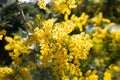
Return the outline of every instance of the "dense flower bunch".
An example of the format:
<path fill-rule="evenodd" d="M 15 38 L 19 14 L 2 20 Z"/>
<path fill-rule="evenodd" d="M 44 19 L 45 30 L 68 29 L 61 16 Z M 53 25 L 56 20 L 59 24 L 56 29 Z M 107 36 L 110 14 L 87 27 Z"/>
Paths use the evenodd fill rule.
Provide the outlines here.
<path fill-rule="evenodd" d="M 57 80 L 61 80 L 71 79 L 75 77 L 78 79 L 82 76 L 82 74 L 79 68 L 80 66 L 80 60 L 88 59 L 87 58 L 88 53 L 89 55 L 89 51 L 92 46 L 91 41 L 88 35 L 84 33 L 79 34 L 69 35 L 74 29 L 75 25 L 71 23 L 69 25 L 67 20 L 67 22 L 57 23 L 55 23 L 53 19 L 51 19 L 44 22 L 43 21 L 43 25 L 42 29 L 37 28 L 34 30 L 34 34 L 29 37 L 35 38 L 33 39 L 37 41 L 33 41 L 31 42 L 36 42 L 38 41 L 40 45 L 40 56 L 41 66 L 46 67 L 53 66 L 53 74 L 55 75 L 56 79 Z M 70 76 L 72 77 L 69 77 Z"/>
<path fill-rule="evenodd" d="M 55 12 L 56 13 L 65 14 L 65 13 L 69 15 L 71 13 L 71 9 L 76 8 L 77 7 L 76 2 L 76 0 L 51 0 L 52 8 Z"/>
<path fill-rule="evenodd" d="M 105 70 L 104 74 L 104 78 L 102 79 L 107 80 L 112 80 L 115 76 L 114 74 L 119 71 L 120 67 L 119 69 L 119 66 L 116 66 L 117 62 L 116 64 L 117 61 L 114 59 L 117 59 L 120 55 L 119 56 L 120 47 L 119 49 L 120 39 L 119 33 L 120 29 L 118 27 L 117 31 L 114 26 L 117 24 L 113 23 L 110 23 L 110 21 L 106 19 L 105 22 L 107 21 L 107 23 L 103 23 L 104 21 L 103 22 L 99 21 L 96 23 L 95 21 L 94 25 L 97 25 L 95 24 L 100 23 L 98 24 L 103 26 L 102 27 L 96 26 L 93 31 L 92 38 L 93 45 L 92 49 L 92 53 L 95 54 L 95 58 L 96 56 L 95 60 L 94 60 L 97 67 L 100 72 Z M 112 65 L 112 68 L 109 67 Z M 106 24 L 106 26 L 103 25 Z M 107 67 L 108 69 L 105 68 Z M 102 68 L 104 69 L 101 69 Z"/>
<path fill-rule="evenodd" d="M 46 9 L 46 7 L 45 0 L 41 0 L 38 2 L 38 6 L 42 9 Z"/>
<path fill-rule="evenodd" d="M 103 17 L 103 14 L 100 12 L 98 16 L 91 19 L 91 21 L 95 24 L 93 25 L 97 27 L 101 27 L 106 23 L 110 23 L 110 20 Z"/>
<path fill-rule="evenodd" d="M 6 66 L 1 68 L 0 67 L 0 72 L 1 76 L 0 74 L 0 80 L 9 80 L 10 76 L 8 75 L 12 75 L 14 73 L 13 69 Z"/>
<path fill-rule="evenodd" d="M 6 35 L 5 40 L 9 42 L 5 47 L 5 49 L 10 51 L 9 54 L 12 59 L 12 61 L 13 59 L 16 64 L 21 64 L 22 62 L 20 58 L 21 55 L 27 55 L 29 52 L 29 48 L 28 47 L 24 45 L 24 41 L 18 36 L 14 36 L 14 38 L 8 37 Z"/>
<path fill-rule="evenodd" d="M 46 3 L 45 4 L 46 0 L 40 0 L 38 3 L 39 8 L 43 10 L 47 13 L 47 17 L 49 13 L 53 13 L 55 17 L 50 18 L 46 17 L 42 19 L 40 14 L 36 15 L 35 19 L 31 20 L 30 19 L 27 23 L 28 27 L 33 27 L 32 29 L 25 33 L 21 34 L 15 33 L 13 37 L 6 35 L 7 31 L 5 29 L 1 29 L 0 32 L 0 41 L 4 40 L 8 43 L 4 46 L 4 49 L 8 52 L 9 56 L 12 60 L 11 64 L 9 65 L 3 66 L 5 65 L 0 64 L 0 80 L 47 80 L 45 79 L 51 80 L 100 80 L 98 79 L 105 80 L 119 80 L 120 75 L 120 59 L 119 61 L 120 53 L 119 55 L 120 49 L 120 28 L 114 26 L 118 26 L 116 24 L 111 22 L 109 19 L 105 18 L 104 17 L 103 13 L 101 12 L 97 15 L 91 18 L 89 15 L 84 12 L 80 14 L 76 14 L 75 15 L 74 10 L 78 5 L 82 5 L 83 1 L 84 0 L 51 0 L 48 6 Z M 62 16 L 62 20 L 59 20 L 58 16 Z M 40 77 L 47 77 L 45 78 L 46 79 Z M 91 25 L 92 23 L 92 27 L 91 29 Z M 100 2 L 99 0 L 98 3 Z M 22 35 L 25 34 L 27 35 Z"/>
<path fill-rule="evenodd" d="M 24 44 L 24 41 L 20 36 L 16 35 L 15 34 L 14 38 L 13 38 L 6 36 L 5 39 L 8 43 L 5 47 L 5 50 L 9 51 L 9 55 L 12 59 L 12 63 L 10 67 L 4 66 L 6 67 L 1 67 L 0 69 L 1 77 L 0 75 L 0 80 L 12 80 L 10 79 L 16 80 L 31 79 L 32 77 L 31 73 L 29 72 L 34 68 L 35 70 L 36 65 L 31 61 L 27 61 L 29 60 L 25 57 L 29 57 L 28 56 L 30 52 L 30 51 L 29 47 Z"/>

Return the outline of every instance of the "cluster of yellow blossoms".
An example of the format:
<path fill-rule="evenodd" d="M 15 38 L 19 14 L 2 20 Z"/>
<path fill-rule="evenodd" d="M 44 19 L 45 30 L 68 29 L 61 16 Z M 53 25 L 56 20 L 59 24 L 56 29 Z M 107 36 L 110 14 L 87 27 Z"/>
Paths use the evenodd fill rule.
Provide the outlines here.
<path fill-rule="evenodd" d="M 7 37 L 6 35 L 5 39 L 8 43 L 5 47 L 5 49 L 11 51 L 10 53 L 9 51 L 9 55 L 12 59 L 14 64 L 14 62 L 17 64 L 21 64 L 22 62 L 21 58 L 19 57 L 21 56 L 29 53 L 30 52 L 28 47 L 24 45 L 24 41 L 20 38 L 22 37 L 16 35 L 16 36 L 13 37 L 15 38 Z"/>
<path fill-rule="evenodd" d="M 98 16 L 91 19 L 91 20 L 94 24 L 94 26 L 99 27 L 103 27 L 104 26 L 103 23 L 110 23 L 110 20 L 106 18 L 104 18 L 102 13 L 100 12 Z"/>
<path fill-rule="evenodd" d="M 0 40 L 2 40 L 4 34 L 5 36 L 6 34 L 6 30 L 2 29 L 4 30 L 0 30 Z"/>
<path fill-rule="evenodd" d="M 88 23 L 87 25 L 89 16 L 83 12 L 80 17 L 75 16 L 74 14 L 72 15 L 70 20 L 74 22 L 81 32 L 82 31 L 83 31 L 84 26 L 87 30 L 88 26 Z M 69 20 L 67 19 L 65 18 L 65 20 Z"/>
<path fill-rule="evenodd" d="M 111 63 L 113 61 L 115 60 L 113 59 L 119 58 L 119 55 L 118 55 L 120 48 L 119 49 L 120 45 L 120 30 L 118 26 L 116 30 L 116 26 L 115 28 L 116 24 L 114 23 L 110 23 L 110 20 L 108 19 L 101 18 L 100 20 L 100 15 L 102 18 L 102 13 L 101 13 L 97 16 L 99 17 L 93 18 L 92 21 L 94 22 L 95 28 L 93 29 L 92 38 L 93 45 L 92 50 L 93 52 L 91 53 L 95 54 L 95 58 L 96 56 L 95 60 L 94 60 L 97 67 L 99 68 L 103 67 L 101 68 L 109 67 L 109 68 L 105 70 L 103 80 L 114 80 L 112 79 L 116 76 L 114 75 L 115 73 L 120 71 L 119 65 L 117 66 L 113 66 L 116 64 L 114 61 L 114 65 L 108 64 Z M 105 23 L 106 25 L 106 26 L 102 23 L 107 22 Z M 98 18 L 98 20 L 93 20 L 96 19 L 97 19 Z"/>
<path fill-rule="evenodd" d="M 12 60 L 12 64 L 8 67 L 0 67 L 0 80 L 32 80 L 32 76 L 31 72 L 33 69 L 40 68 L 46 68 L 44 69 L 51 68 L 53 73 L 49 74 L 56 78 L 54 79 L 57 80 L 98 80 L 101 78 L 104 80 L 112 80 L 113 77 L 116 72 L 120 72 L 120 69 L 118 65 L 113 64 L 109 63 L 112 59 L 113 61 L 117 54 L 120 50 L 120 29 L 113 31 L 112 30 L 114 25 L 110 23 L 110 20 L 103 17 L 103 15 L 100 11 L 99 15 L 89 20 L 89 16 L 85 13 L 84 12 L 79 16 L 75 16 L 77 15 L 71 13 L 71 9 L 72 9 L 77 7 L 76 3 L 80 0 L 51 0 L 50 4 L 51 8 L 52 6 L 53 14 L 61 14 L 65 17 L 63 17 L 63 21 L 56 21 L 58 20 L 53 18 L 45 20 L 42 20 L 38 14 L 36 17 L 38 21 L 38 22 L 37 26 L 33 26 L 36 27 L 31 35 L 26 35 L 29 36 L 25 41 L 21 36 L 15 35 L 13 38 L 8 36 L 5 36 L 6 32 L 6 30 L 0 30 L 0 40 L 2 40 L 3 36 L 8 43 L 7 44 L 4 48 L 9 52 L 9 56 L 10 56 Z M 93 30 L 90 35 L 84 32 L 84 26 L 87 30 L 89 26 L 89 23 L 92 23 L 94 26 Z M 37 3 L 40 8 L 45 10 L 48 9 L 46 6 L 45 0 L 41 0 Z M 85 66 L 84 64 L 83 66 L 87 67 L 87 69 L 83 70 L 82 65 L 86 60 Z M 92 60 L 87 62 L 87 58 L 89 60 L 89 59 L 92 55 Z M 34 58 L 37 60 L 38 58 L 38 60 L 37 64 L 33 59 L 30 58 Z M 98 74 L 102 71 L 103 71 L 102 77 Z M 30 47 L 35 45 L 35 49 L 31 49 Z M 76 29 L 78 29 L 78 32 L 75 32 Z M 91 65 L 93 67 L 93 71 L 91 67 Z M 94 63 L 94 65 L 90 64 Z"/>
<path fill-rule="evenodd" d="M 36 65 L 31 61 L 29 61 L 25 58 L 29 56 L 30 51 L 29 47 L 25 45 L 25 41 L 22 39 L 23 38 L 17 35 L 15 35 L 14 38 L 6 36 L 5 35 L 5 40 L 9 43 L 5 46 L 5 50 L 9 51 L 9 56 L 11 57 L 12 61 L 11 67 L 10 68 L 8 67 L 4 67 L 2 68 L 1 66 L 0 71 L 2 72 L 0 72 L 2 75 L 0 76 L 0 80 L 12 80 L 10 79 L 19 80 L 29 79 L 29 80 L 33 77 L 32 76 L 30 72 L 31 70 L 36 68 Z"/>
<path fill-rule="evenodd" d="M 116 65 L 111 64 L 108 69 L 106 69 L 105 73 L 104 71 L 104 76 L 103 80 L 112 80 L 112 76 L 113 78 L 114 76 L 115 75 L 118 73 L 114 74 L 116 73 L 114 72 L 119 72 L 120 71 L 120 67 Z"/>
<path fill-rule="evenodd" d="M 14 71 L 13 69 L 6 66 L 5 67 L 1 67 L 0 70 L 0 80 L 10 80 L 11 76 L 9 75 L 13 75 Z"/>
<path fill-rule="evenodd" d="M 97 71 L 95 70 L 91 71 L 93 70 L 88 70 L 85 74 L 85 79 L 83 80 L 98 80 L 99 76 L 98 78 Z"/>
<path fill-rule="evenodd" d="M 92 46 L 91 41 L 88 35 L 84 33 L 78 34 L 69 35 L 74 29 L 75 28 L 75 24 L 73 22 L 69 21 L 59 23 L 55 23 L 55 21 L 54 19 L 50 19 L 43 22 L 43 27 L 41 29 L 37 28 L 35 29 L 33 34 L 30 37 L 28 41 L 33 42 L 33 45 L 35 42 L 39 42 L 40 46 L 40 56 L 41 66 L 46 67 L 53 66 L 53 74 L 55 75 L 56 79 L 57 80 L 61 80 L 59 79 L 66 80 L 71 79 L 75 77 L 79 79 L 82 74 L 79 68 L 80 66 L 80 60 L 88 59 L 87 58 L 88 53 L 89 55 L 89 51 Z M 32 38 L 33 41 L 29 40 Z M 70 76 L 72 77 L 69 77 Z"/>
<path fill-rule="evenodd" d="M 69 15 L 71 13 L 71 9 L 76 8 L 77 7 L 76 2 L 76 0 L 51 0 L 52 8 L 53 9 L 55 13 L 65 14 L 65 13 Z"/>
<path fill-rule="evenodd" d="M 46 5 L 45 1 L 47 0 L 39 0 L 38 5 L 40 8 L 45 10 L 46 9 Z"/>

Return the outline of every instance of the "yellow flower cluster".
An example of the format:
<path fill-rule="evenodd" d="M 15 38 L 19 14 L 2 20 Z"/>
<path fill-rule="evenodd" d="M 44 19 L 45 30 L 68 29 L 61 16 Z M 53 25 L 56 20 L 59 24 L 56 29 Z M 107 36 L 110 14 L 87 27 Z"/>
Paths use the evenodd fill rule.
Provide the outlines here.
<path fill-rule="evenodd" d="M 83 12 L 80 17 L 78 17 L 73 14 L 70 18 L 69 20 L 68 17 L 70 15 L 66 14 L 64 16 L 65 21 L 69 21 L 70 23 L 70 21 L 75 24 L 75 26 L 79 28 L 80 31 L 83 31 L 83 27 L 85 27 L 87 29 L 88 28 L 88 24 L 87 24 L 89 16 Z"/>
<path fill-rule="evenodd" d="M 80 31 L 83 31 L 83 27 L 88 28 L 88 23 L 87 25 L 89 16 L 83 12 L 80 17 L 75 16 L 74 13 L 71 17 L 71 19 L 74 23 L 75 21 L 76 26 L 78 27 Z"/>
<path fill-rule="evenodd" d="M 106 50 L 107 46 L 105 47 L 106 44 L 109 44 L 109 47 L 112 43 L 114 47 L 115 46 L 116 46 L 116 50 L 120 48 L 118 48 L 120 45 L 120 29 L 115 30 L 111 30 L 115 28 L 113 26 L 115 25 L 109 24 L 103 28 L 97 27 L 96 27 L 92 30 L 94 31 L 92 35 L 93 37 L 92 36 L 93 45 L 93 49 L 94 53 L 100 53 L 104 47 Z"/>
<path fill-rule="evenodd" d="M 113 25 L 111 24 L 107 25 L 107 23 L 110 23 L 110 20 L 103 17 L 103 15 L 100 11 L 99 15 L 89 20 L 89 16 L 85 13 L 83 12 L 80 16 L 76 16 L 73 10 L 71 14 L 71 10 L 72 10 L 77 7 L 77 3 L 78 1 L 80 5 L 84 4 L 82 0 L 51 0 L 49 4 L 50 8 L 46 7 L 46 3 L 44 2 L 47 0 L 39 0 L 38 4 L 39 8 L 44 9 L 42 10 L 53 10 L 53 12 L 51 11 L 51 14 L 55 15 L 55 19 L 53 18 L 49 19 L 45 19 L 43 20 L 40 15 L 36 15 L 35 22 L 33 21 L 29 21 L 27 22 L 28 26 L 33 27 L 31 30 L 34 29 L 34 32 L 30 35 L 26 35 L 30 37 L 26 39 L 28 40 L 23 40 L 21 36 L 15 35 L 12 39 L 12 37 L 4 36 L 6 33 L 6 30 L 0 30 L 0 39 L 1 41 L 3 37 L 3 35 L 5 39 L 8 43 L 5 47 L 13 61 L 10 66 L 6 67 L 0 67 L 0 80 L 32 80 L 32 76 L 36 76 L 32 70 L 45 69 L 53 69 L 49 71 L 46 73 L 55 78 L 55 80 L 97 80 L 101 78 L 104 80 L 112 80 L 112 78 L 114 78 L 116 72 L 120 72 L 120 69 L 118 65 L 112 64 L 110 63 L 112 59 L 114 63 L 114 58 L 120 58 L 116 56 L 118 52 L 119 54 L 120 44 L 120 29 L 114 31 L 111 30 Z M 89 27 L 89 23 L 91 23 L 95 26 L 90 34 L 91 35 L 85 33 L 84 29 Z M 59 21 L 58 16 L 58 15 L 62 16 L 63 21 Z M 34 49 L 29 48 L 34 45 Z M 76 29 L 78 29 L 78 32 L 76 32 Z M 42 75 L 42 73 L 38 74 L 38 75 Z M 49 77 L 45 75 L 44 75 L 42 76 Z M 93 1 L 95 0 L 90 0 Z M 88 54 L 91 53 L 90 55 Z M 52 70 L 52 75 L 51 73 Z"/>
<path fill-rule="evenodd" d="M 100 11 L 99 15 L 91 19 L 91 20 L 94 24 L 94 26 L 98 27 L 102 27 L 101 24 L 106 23 L 110 23 L 110 20 L 106 18 L 104 18 L 102 13 Z"/>
<path fill-rule="evenodd" d="M 67 22 L 57 23 L 53 26 L 55 27 L 52 32 L 53 36 L 53 39 L 60 43 L 62 42 L 60 41 L 66 40 L 67 42 L 68 34 L 73 31 L 76 25 L 74 25 L 76 24 L 71 21 L 65 21 Z"/>
<path fill-rule="evenodd" d="M 16 75 L 15 80 L 25 80 L 23 79 L 27 80 L 25 79 L 30 80 L 32 78 L 32 74 L 31 76 L 29 68 L 25 67 L 20 67 L 18 72 L 19 74 L 19 76 L 17 76 Z"/>
<path fill-rule="evenodd" d="M 95 58 L 95 60 L 94 60 L 97 67 L 105 65 L 104 64 L 104 59 L 102 58 Z"/>
<path fill-rule="evenodd" d="M 111 32 L 111 36 L 115 41 L 120 43 L 120 29 L 116 30 Z"/>
<path fill-rule="evenodd" d="M 49 7 L 46 6 L 46 1 L 48 0 L 39 0 L 38 5 L 40 9 L 46 10 L 47 17 L 46 15 L 44 20 L 43 17 L 38 14 L 34 20 L 34 21 L 31 20 L 27 21 L 27 25 L 28 25 L 31 32 L 34 28 L 34 32 L 30 35 L 26 35 L 30 37 L 26 39 L 28 40 L 23 40 L 21 36 L 15 35 L 12 39 L 12 37 L 5 36 L 6 34 L 6 30 L 0 30 L 0 40 L 2 40 L 3 36 L 8 43 L 5 47 L 13 61 L 8 67 L 4 66 L 5 67 L 0 67 L 0 80 L 32 80 L 32 77 L 36 76 L 33 71 L 33 70 L 37 71 L 35 72 L 36 74 L 38 69 L 44 68 L 46 70 L 51 68 L 50 73 L 46 71 L 49 76 L 43 75 L 44 76 L 48 78 L 50 76 L 54 77 L 55 80 L 96 80 L 100 79 L 107 80 L 112 80 L 114 77 L 116 73 L 120 72 L 120 70 L 119 66 L 114 64 L 110 64 L 110 63 L 112 59 L 114 63 L 114 58 L 119 58 L 117 53 L 119 53 L 120 45 L 120 29 L 114 31 L 111 30 L 113 25 L 111 24 L 109 19 L 104 18 L 102 13 L 100 12 L 98 15 L 91 19 L 89 17 L 86 13 L 76 12 L 78 11 L 71 11 L 74 10 L 78 10 L 76 5 L 85 7 L 84 6 L 84 0 L 50 0 Z M 94 25 L 95 27 L 91 33 L 89 37 L 89 35 L 85 33 L 84 29 L 86 29 L 89 27 L 89 23 Z M 60 15 L 61 19 L 60 22 L 58 17 L 58 15 L 59 17 Z M 34 49 L 31 49 L 31 46 L 35 46 Z M 55 17 L 53 18 L 49 19 L 49 15 L 50 13 L 50 17 Z M 90 0 L 87 2 L 92 1 L 96 1 L 94 0 Z M 37 75 L 41 75 L 44 73 L 41 73 Z M 98 3 L 100 3 L 100 0 L 98 0 Z M 82 13 L 79 16 L 78 13 Z M 106 26 L 105 27 L 106 24 L 110 24 Z M 90 55 L 88 54 L 91 53 Z"/>
<path fill-rule="evenodd" d="M 14 72 L 13 69 L 6 66 L 4 67 L 0 67 L 0 80 L 11 80 L 9 79 L 10 77 L 11 76 L 12 76 Z"/>
<path fill-rule="evenodd" d="M 97 71 L 95 69 L 94 71 L 88 70 L 85 74 L 85 79 L 83 80 L 98 80 L 99 77 L 96 75 Z"/>
<path fill-rule="evenodd" d="M 103 29 L 99 27 L 95 27 L 94 29 L 94 33 L 92 34 L 93 38 L 92 37 L 93 45 L 93 49 L 94 53 L 98 54 L 99 53 L 100 53 L 103 48 L 103 45 L 108 41 L 106 37 L 109 37 L 108 30 L 109 29 L 105 27 L 104 29 Z"/>
<path fill-rule="evenodd" d="M 29 56 L 28 55 L 30 52 L 29 47 L 24 44 L 26 43 L 20 36 L 16 35 L 15 34 L 14 38 L 6 36 L 5 39 L 8 43 L 5 47 L 5 49 L 9 51 L 9 55 L 12 59 L 13 61 L 11 65 L 11 69 L 10 67 L 4 67 L 0 68 L 0 72 L 2 75 L 0 76 L 0 80 L 11 80 L 11 79 L 18 80 L 25 80 L 23 79 L 27 80 L 26 79 L 30 80 L 32 77 L 32 76 L 30 72 L 31 70 L 36 69 L 36 67 L 35 63 L 34 63 L 31 61 L 26 61 L 28 60 L 24 58 Z M 8 75 L 12 74 L 12 76 L 10 76 Z M 8 76 L 8 79 L 7 78 L 6 76 Z"/>
<path fill-rule="evenodd" d="M 60 79 L 65 80 L 74 79 L 72 80 L 79 79 L 82 74 L 79 68 L 80 66 L 80 60 L 88 59 L 87 58 L 88 53 L 89 55 L 89 51 L 92 46 L 91 41 L 88 35 L 84 33 L 73 35 L 69 35 L 74 29 L 76 26 L 74 22 L 69 20 L 64 22 L 57 23 L 56 24 L 54 19 L 50 19 L 43 22 L 43 27 L 41 29 L 37 28 L 35 28 L 34 33 L 29 37 L 33 37 L 34 41 L 32 42 L 39 42 L 40 46 L 40 62 L 41 66 L 46 67 L 53 66 L 52 71 L 53 69 L 53 73 L 56 78 L 56 80 L 60 80 Z M 72 77 L 69 77 L 70 76 Z"/>
<path fill-rule="evenodd" d="M 119 74 L 117 73 L 120 72 L 120 67 L 118 65 L 112 64 L 111 64 L 107 70 L 106 68 L 106 72 L 105 70 L 103 80 L 112 80 L 113 77 L 114 79 L 115 73 Z"/>
<path fill-rule="evenodd" d="M 118 55 L 120 48 L 119 49 L 120 45 L 120 30 L 119 28 L 115 29 L 115 24 L 111 23 L 103 27 L 102 28 L 98 26 L 99 27 L 96 27 L 93 29 L 92 38 L 93 45 L 92 50 L 93 52 L 91 53 L 95 54 L 95 58 L 96 57 L 94 61 L 95 61 L 96 65 L 95 63 L 96 67 L 100 68 L 101 67 L 106 67 L 106 66 L 110 68 L 105 69 L 103 80 L 112 80 L 112 78 L 114 78 L 116 76 L 115 73 L 117 74 L 120 70 L 119 66 L 111 64 L 110 65 L 111 58 L 113 61 L 116 57 L 117 59 L 119 55 Z M 102 70 L 101 68 L 100 70 Z"/>
<path fill-rule="evenodd" d="M 30 42 L 30 44 L 32 40 L 33 44 L 35 41 L 36 43 L 36 41 L 40 43 L 41 51 L 40 51 L 42 55 L 40 58 L 43 63 L 42 65 L 46 66 L 50 64 L 48 64 L 51 56 L 50 50 L 51 51 L 49 48 L 49 46 L 48 46 L 51 40 L 51 34 L 52 36 L 51 32 L 54 22 L 54 20 L 53 19 L 49 19 L 50 20 L 46 20 L 44 23 L 43 21 L 43 25 L 42 29 L 36 28 L 35 28 L 34 32 L 35 33 L 30 36 L 30 41 L 28 38 L 28 42 L 27 40 L 28 44 Z M 46 55 L 47 54 L 49 55 Z"/>
<path fill-rule="evenodd" d="M 17 36 L 13 36 L 15 37 L 13 38 L 6 36 L 5 39 L 8 43 L 5 47 L 5 50 L 11 51 L 9 52 L 9 56 L 13 59 L 13 64 L 15 61 L 15 64 L 19 64 L 23 62 L 22 61 L 20 58 L 21 55 L 24 55 L 29 53 L 30 51 L 29 52 L 29 47 L 27 47 L 24 43 L 24 42 L 21 37 L 16 35 Z"/>
<path fill-rule="evenodd" d="M 80 66 L 80 61 L 78 60 L 83 60 L 87 58 L 88 52 L 90 49 L 92 45 L 91 44 L 87 36 L 87 34 L 86 36 L 83 32 L 82 34 L 74 35 L 69 37 L 68 42 L 66 42 L 67 45 L 66 46 L 68 46 L 68 50 L 67 47 L 63 47 L 65 46 L 63 45 L 59 43 L 59 44 L 57 43 L 59 47 L 56 48 L 57 52 L 54 55 L 53 65 L 54 65 L 53 69 L 53 73 L 56 77 L 57 80 L 58 78 L 58 80 L 62 78 L 62 80 L 68 80 L 73 78 L 73 80 L 77 78 L 77 79 L 81 78 L 79 77 L 82 76 L 82 73 L 79 68 Z M 72 77 L 68 77 L 68 73 L 69 75 L 70 76 L 74 76 Z"/>
<path fill-rule="evenodd" d="M 109 67 L 110 70 L 113 70 L 117 72 L 120 72 L 120 67 L 114 64 L 111 64 Z"/>
<path fill-rule="evenodd" d="M 76 8 L 77 7 L 76 2 L 76 0 L 51 0 L 52 9 L 53 9 L 55 13 L 65 14 L 65 13 L 69 15 L 71 13 L 71 9 Z"/>
<path fill-rule="evenodd" d="M 2 29 L 4 30 L 0 30 L 0 40 L 2 40 L 4 34 L 5 36 L 6 34 L 6 30 Z"/>
<path fill-rule="evenodd" d="M 71 36 L 71 40 L 69 42 L 69 47 L 70 55 L 74 56 L 74 60 L 78 60 L 79 59 L 83 60 L 87 58 L 87 55 L 90 53 L 88 52 L 92 46 L 92 44 L 90 42 L 88 35 L 85 35 L 85 33 L 82 33 L 79 35 L 80 34 Z M 89 46 L 88 47 L 88 45 L 89 45 Z"/>
<path fill-rule="evenodd" d="M 47 0 L 39 0 L 38 5 L 40 9 L 44 9 L 45 11 L 46 7 L 46 5 L 45 1 Z"/>
<path fill-rule="evenodd" d="M 108 70 L 107 69 L 104 73 L 104 77 L 103 80 L 112 80 L 112 73 Z"/>

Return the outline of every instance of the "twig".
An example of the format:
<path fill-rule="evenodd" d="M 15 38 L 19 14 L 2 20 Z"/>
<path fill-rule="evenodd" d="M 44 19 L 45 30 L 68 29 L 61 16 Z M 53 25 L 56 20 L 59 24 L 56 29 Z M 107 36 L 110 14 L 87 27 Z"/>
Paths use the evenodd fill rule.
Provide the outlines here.
<path fill-rule="evenodd" d="M 20 2 L 17 0 L 16 1 L 16 2 L 18 5 L 20 9 L 20 14 L 22 17 L 25 25 L 26 25 L 25 29 L 28 34 L 29 31 L 27 27 L 28 27 L 26 23 L 26 18 L 24 14 L 24 12 L 22 8 L 22 5 L 18 3 Z"/>

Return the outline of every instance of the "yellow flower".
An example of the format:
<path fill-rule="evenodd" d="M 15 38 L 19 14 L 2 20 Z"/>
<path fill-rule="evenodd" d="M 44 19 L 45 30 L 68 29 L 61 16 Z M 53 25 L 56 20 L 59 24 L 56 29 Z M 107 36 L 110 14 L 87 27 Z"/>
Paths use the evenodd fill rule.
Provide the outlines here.
<path fill-rule="evenodd" d="M 76 5 L 69 5 L 69 7 L 70 9 L 75 8 L 78 6 Z"/>
<path fill-rule="evenodd" d="M 27 67 L 31 68 L 36 69 L 36 66 L 34 62 L 30 61 L 28 61 L 28 63 Z"/>
<path fill-rule="evenodd" d="M 77 77 L 73 77 L 72 80 L 78 80 L 78 78 Z"/>
<path fill-rule="evenodd" d="M 10 75 L 11 76 L 12 76 L 14 72 L 12 68 L 6 66 L 4 67 L 0 67 L 0 80 L 4 80 L 4 79 L 8 80 Z"/>
<path fill-rule="evenodd" d="M 101 11 L 98 16 L 91 19 L 91 20 L 94 24 L 94 26 L 99 27 L 100 27 L 102 23 L 110 23 L 110 20 L 103 17 L 103 15 Z"/>
<path fill-rule="evenodd" d="M 80 17 L 72 16 L 75 17 L 71 20 L 68 19 L 69 14 L 69 10 L 68 12 L 66 12 L 64 17 L 65 19 L 65 21 L 63 22 L 56 22 L 56 24 L 54 19 L 49 19 L 42 22 L 42 28 L 35 28 L 34 33 L 29 37 L 34 36 L 35 36 L 34 41 L 38 43 L 40 47 L 40 54 L 39 58 L 41 62 L 40 61 L 40 66 L 45 68 L 51 66 L 52 66 L 53 74 L 55 76 L 56 80 L 67 80 L 72 79 L 68 76 L 73 76 L 73 79 L 75 80 L 83 75 L 80 69 L 80 60 L 88 59 L 87 58 L 88 53 L 89 55 L 89 51 L 92 46 L 91 40 L 90 39 L 88 35 L 84 33 L 79 34 L 69 35 L 75 28 L 76 27 L 76 23 L 81 23 L 83 27 L 83 24 L 84 26 L 88 17 L 84 12 L 81 16 L 83 16 L 79 18 Z M 55 2 L 59 2 L 54 4 L 56 5 L 54 6 L 62 4 L 61 5 L 63 5 L 59 7 L 61 7 L 65 6 L 65 9 L 68 9 L 68 5 L 64 5 L 63 3 L 67 3 L 64 0 L 60 2 L 56 0 Z M 84 16 L 86 19 L 84 23 L 84 18 L 83 18 Z"/>
<path fill-rule="evenodd" d="M 64 77 L 63 75 L 62 80 L 69 80 L 69 77 L 65 76 Z"/>
<path fill-rule="evenodd" d="M 75 35 L 71 36 L 71 39 L 69 43 L 70 43 L 69 48 L 70 46 L 70 54 L 76 58 L 77 59 L 83 59 L 83 60 L 87 58 L 88 52 L 92 46 L 91 42 L 90 44 L 89 41 L 91 40 L 88 39 L 88 35 L 85 35 L 85 33 L 81 33 L 80 35 Z M 86 42 L 87 40 L 88 42 Z M 86 48 L 83 48 L 84 47 Z M 84 51 L 84 52 L 83 53 L 83 51 Z"/>
<path fill-rule="evenodd" d="M 112 64 L 109 66 L 110 71 L 111 70 L 115 70 L 113 71 L 119 72 L 120 71 L 120 67 L 116 65 Z"/>
<path fill-rule="evenodd" d="M 120 67 L 118 66 L 113 66 L 113 70 L 118 71 L 120 71 Z"/>
<path fill-rule="evenodd" d="M 83 12 L 80 17 L 75 16 L 74 14 L 72 15 L 70 20 L 74 22 L 81 32 L 83 31 L 83 26 L 86 28 L 88 28 L 88 24 L 87 23 L 89 16 Z"/>
<path fill-rule="evenodd" d="M 22 61 L 20 57 L 20 55 L 24 54 L 28 55 L 26 54 L 30 53 L 29 47 L 25 45 L 23 40 L 22 40 L 20 36 L 15 35 L 14 38 L 8 37 L 6 35 L 5 39 L 8 43 L 9 44 L 5 45 L 5 50 L 11 51 L 9 53 L 9 55 L 13 60 L 16 64 L 20 64 Z"/>
<path fill-rule="evenodd" d="M 64 17 L 64 18 L 67 22 L 68 18 L 68 14 L 66 13 Z"/>
<path fill-rule="evenodd" d="M 40 9 L 44 9 L 45 10 L 46 9 L 46 5 L 45 0 L 39 0 L 38 5 Z"/>
<path fill-rule="evenodd" d="M 3 36 L 4 35 L 0 35 L 0 40 L 2 40 Z"/>
<path fill-rule="evenodd" d="M 52 9 L 57 13 L 63 14 L 67 13 L 69 16 L 71 12 L 71 8 L 72 9 L 77 7 L 76 2 L 75 0 L 51 0 Z"/>
<path fill-rule="evenodd" d="M 36 17 L 36 19 L 40 20 L 40 14 L 37 14 Z"/>
<path fill-rule="evenodd" d="M 32 74 L 31 76 L 29 68 L 25 67 L 21 67 L 19 68 L 19 72 L 24 78 L 22 79 L 29 79 L 30 80 L 32 78 Z"/>
<path fill-rule="evenodd" d="M 5 39 L 7 42 L 12 43 L 15 41 L 10 37 L 7 37 L 6 35 Z"/>
<path fill-rule="evenodd" d="M 88 70 L 85 74 L 85 80 L 98 80 L 99 77 L 96 75 L 97 71 L 95 69 L 94 71 Z"/>
<path fill-rule="evenodd" d="M 4 30 L 0 30 L 0 40 L 2 40 L 4 34 L 5 36 L 6 34 L 6 30 L 2 29 Z"/>
<path fill-rule="evenodd" d="M 104 73 L 104 75 L 103 80 L 112 80 L 112 75 L 109 70 L 106 70 Z"/>
<path fill-rule="evenodd" d="M 4 30 L 0 30 L 0 35 L 5 35 L 6 34 L 6 30 L 2 29 Z"/>

